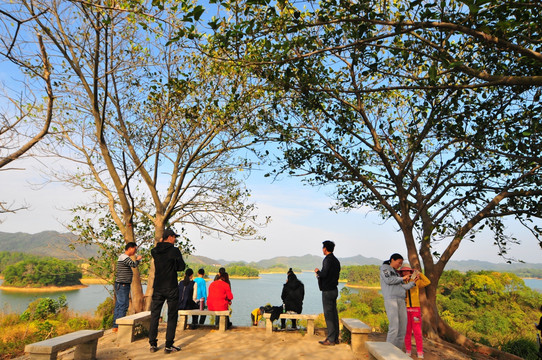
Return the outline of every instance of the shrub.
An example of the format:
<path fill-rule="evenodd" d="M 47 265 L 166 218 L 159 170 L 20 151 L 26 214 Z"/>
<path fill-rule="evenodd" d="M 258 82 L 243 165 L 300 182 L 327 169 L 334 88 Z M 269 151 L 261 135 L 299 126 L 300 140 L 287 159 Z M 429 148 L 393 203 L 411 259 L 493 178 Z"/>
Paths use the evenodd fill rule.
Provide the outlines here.
<path fill-rule="evenodd" d="M 520 338 L 518 339 L 512 340 L 505 343 L 501 346 L 501 350 L 520 357 L 527 360 L 534 360 L 538 359 L 538 349 L 537 345 L 534 341 L 524 338 Z"/>
<path fill-rule="evenodd" d="M 113 327 L 113 319 L 115 304 L 112 298 L 109 297 L 97 307 L 95 314 L 97 317 L 101 317 L 101 329 L 107 329 Z"/>
<path fill-rule="evenodd" d="M 67 323 L 71 330 L 74 331 L 91 328 L 91 326 L 88 320 L 83 318 L 79 318 L 75 317 L 77 318 L 70 318 Z"/>
<path fill-rule="evenodd" d="M 37 323 L 37 331 L 36 335 L 41 339 L 46 339 L 51 338 L 57 336 L 57 334 L 56 327 L 50 322 L 46 320 L 46 321 Z"/>
<path fill-rule="evenodd" d="M 19 316 L 22 321 L 37 320 L 43 320 L 48 319 L 57 315 L 61 310 L 65 310 L 67 307 L 66 299 L 65 295 L 62 295 L 56 300 L 49 298 L 41 298 L 37 299 L 29 304 L 26 310 Z"/>
<path fill-rule="evenodd" d="M 341 343 L 344 343 L 351 344 L 351 332 L 345 327 L 343 327 L 341 333 Z"/>

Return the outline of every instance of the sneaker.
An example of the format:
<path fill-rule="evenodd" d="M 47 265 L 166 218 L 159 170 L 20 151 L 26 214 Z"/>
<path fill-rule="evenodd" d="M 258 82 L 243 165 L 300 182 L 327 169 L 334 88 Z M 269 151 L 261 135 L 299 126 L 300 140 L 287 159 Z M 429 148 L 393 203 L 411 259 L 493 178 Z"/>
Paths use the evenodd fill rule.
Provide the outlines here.
<path fill-rule="evenodd" d="M 411 356 L 411 351 L 406 351 L 406 355 L 409 356 Z"/>
<path fill-rule="evenodd" d="M 422 353 L 420 353 L 417 355 L 418 359 L 424 359 L 424 354 Z"/>
<path fill-rule="evenodd" d="M 155 353 L 158 349 L 158 347 L 156 346 L 150 346 L 150 351 L 151 353 Z"/>
<path fill-rule="evenodd" d="M 177 347 L 173 345 L 169 347 L 164 348 L 164 352 L 167 354 L 175 352 L 181 351 L 181 348 L 179 347 Z"/>

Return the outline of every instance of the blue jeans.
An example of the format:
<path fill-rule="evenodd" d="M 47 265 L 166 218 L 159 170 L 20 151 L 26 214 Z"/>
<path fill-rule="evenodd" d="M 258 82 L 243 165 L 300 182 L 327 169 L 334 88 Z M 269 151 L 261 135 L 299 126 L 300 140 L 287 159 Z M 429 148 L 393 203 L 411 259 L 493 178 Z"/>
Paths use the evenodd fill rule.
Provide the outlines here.
<path fill-rule="evenodd" d="M 119 283 L 115 282 L 116 303 L 115 304 L 113 322 L 113 327 L 117 328 L 116 320 L 125 316 L 127 312 L 129 305 L 129 299 L 131 287 L 131 284 L 127 283 Z"/>
<path fill-rule="evenodd" d="M 322 296 L 323 310 L 326 323 L 327 331 L 327 340 L 330 342 L 338 342 L 339 338 L 339 321 L 336 301 L 338 297 L 338 289 L 327 291 L 322 291 Z"/>

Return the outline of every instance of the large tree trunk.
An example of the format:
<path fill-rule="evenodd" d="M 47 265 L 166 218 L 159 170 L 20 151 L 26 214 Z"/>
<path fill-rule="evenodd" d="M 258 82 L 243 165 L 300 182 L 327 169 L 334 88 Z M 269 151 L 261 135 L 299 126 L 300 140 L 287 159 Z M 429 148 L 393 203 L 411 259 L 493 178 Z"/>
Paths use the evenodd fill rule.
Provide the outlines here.
<path fill-rule="evenodd" d="M 131 288 L 131 309 L 129 309 L 129 313 L 136 313 L 140 312 L 144 310 L 144 302 L 142 284 L 140 275 L 138 267 L 132 269 L 133 274 Z M 129 225 L 124 227 L 123 233 L 126 244 L 130 242 L 135 242 L 135 235 L 133 229 L 130 210 L 126 216 L 124 217 L 128 217 L 127 224 Z M 132 260 L 136 260 L 136 255 L 132 256 Z"/>
<path fill-rule="evenodd" d="M 137 313 L 145 310 L 145 300 L 143 294 L 142 284 L 139 269 L 135 268 L 133 270 L 133 274 L 131 290 L 132 294 L 132 305 L 134 313 Z"/>
<path fill-rule="evenodd" d="M 422 328 L 425 337 L 435 340 L 443 340 L 458 345 L 469 353 L 476 353 L 500 359 L 520 360 L 520 357 L 474 342 L 445 323 L 439 315 L 436 303 L 436 291 L 438 280 L 431 284 L 420 292 L 420 299 L 422 307 Z"/>

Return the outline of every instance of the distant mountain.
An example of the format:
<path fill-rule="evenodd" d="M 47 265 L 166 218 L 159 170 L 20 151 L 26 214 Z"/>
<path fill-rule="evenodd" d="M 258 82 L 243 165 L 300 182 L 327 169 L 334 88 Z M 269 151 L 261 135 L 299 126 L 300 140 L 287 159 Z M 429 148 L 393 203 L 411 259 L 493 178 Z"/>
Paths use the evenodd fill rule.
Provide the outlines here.
<path fill-rule="evenodd" d="M 526 269 L 542 269 L 542 263 L 525 263 L 501 264 L 484 261 L 474 260 L 460 260 L 458 261 L 451 261 L 446 265 L 446 270 L 457 270 L 462 272 L 471 271 L 489 270 L 505 272 L 513 272 Z M 308 271 L 321 266 L 322 262 L 323 256 L 307 255 L 301 256 L 290 256 L 276 257 L 255 262 L 244 263 L 248 265 L 263 269 L 271 267 L 278 264 L 282 264 L 288 267 L 297 268 Z M 344 258 L 338 258 L 342 266 L 355 265 L 381 265 L 383 260 L 372 257 L 368 258 L 361 255 Z M 229 261 L 220 259 L 214 260 L 198 256 L 193 256 L 193 258 L 203 258 L 207 260 L 201 263 L 210 264 L 219 264 L 226 266 L 230 263 L 236 263 L 244 261 Z"/>
<path fill-rule="evenodd" d="M 97 254 L 95 247 L 87 247 L 80 245 L 76 245 L 73 251 L 69 245 L 76 239 L 75 235 L 68 233 L 61 233 L 54 231 L 45 231 L 34 234 L 29 234 L 20 232 L 16 233 L 8 233 L 0 232 L 0 251 L 19 252 L 29 254 L 54 257 L 56 258 L 70 260 L 75 259 L 88 258 Z"/>
<path fill-rule="evenodd" d="M 69 233 L 61 233 L 54 231 L 45 231 L 36 234 L 0 232 L 0 251 L 8 251 L 39 255 L 50 256 L 62 259 L 71 259 L 88 258 L 97 254 L 96 248 L 92 247 L 76 246 L 75 254 L 69 246 L 76 236 Z M 542 263 L 526 263 L 500 264 L 476 260 L 452 260 L 446 265 L 446 270 L 457 270 L 462 272 L 469 271 L 490 270 L 506 272 L 513 272 L 524 269 L 542 269 Z M 264 269 L 278 264 L 309 271 L 321 266 L 323 256 L 311 255 L 307 254 L 303 256 L 283 256 L 247 263 L 248 265 Z M 244 262 L 242 260 L 230 261 L 219 259 L 214 259 L 203 256 L 188 255 L 185 260 L 191 264 L 214 265 L 221 265 L 226 266 L 230 263 Z M 384 261 L 373 257 L 368 258 L 360 255 L 339 259 L 342 266 L 353 265 L 380 265 Z"/>
<path fill-rule="evenodd" d="M 310 271 L 314 270 L 317 267 L 321 267 L 323 256 L 310 255 L 308 254 L 303 256 L 284 256 L 267 259 L 256 262 L 234 261 L 228 261 L 220 259 L 214 260 L 201 256 L 188 255 L 187 260 L 190 263 L 198 263 L 210 265 L 213 264 L 219 264 L 225 266 L 229 264 L 242 262 L 250 266 L 265 269 L 280 264 L 290 267 Z M 368 258 L 358 255 L 357 256 L 345 258 L 339 258 L 339 260 L 343 266 L 352 265 L 379 265 L 383 261 L 375 258 Z"/>
<path fill-rule="evenodd" d="M 298 268 L 304 270 L 314 270 L 315 267 L 321 267 L 322 257 L 308 254 L 303 256 L 286 256 L 276 257 L 269 259 L 262 260 L 254 263 L 260 268 L 268 268 L 278 264 L 286 265 L 286 267 Z"/>
<path fill-rule="evenodd" d="M 190 264 L 205 265 L 222 265 L 226 262 L 223 260 L 216 260 L 203 256 L 190 255 L 184 256 L 183 254 L 184 261 Z"/>
<path fill-rule="evenodd" d="M 345 258 L 339 258 L 339 260 L 342 266 L 355 265 L 381 265 L 383 261 L 383 260 L 378 259 L 373 257 L 368 258 L 361 255 Z"/>

